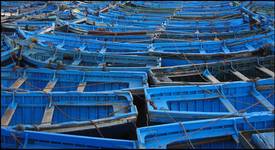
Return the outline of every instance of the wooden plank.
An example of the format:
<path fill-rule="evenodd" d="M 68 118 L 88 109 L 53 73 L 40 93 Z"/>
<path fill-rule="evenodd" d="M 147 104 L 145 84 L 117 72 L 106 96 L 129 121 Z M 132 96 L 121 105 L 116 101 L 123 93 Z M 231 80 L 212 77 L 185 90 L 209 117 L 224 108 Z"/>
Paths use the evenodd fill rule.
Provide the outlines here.
<path fill-rule="evenodd" d="M 50 106 L 52 107 L 46 107 L 45 111 L 44 112 L 43 119 L 42 117 L 42 122 L 40 123 L 45 124 L 49 124 L 50 125 L 51 124 L 54 111 L 54 106 Z"/>
<path fill-rule="evenodd" d="M 10 104 L 4 114 L 1 118 L 1 126 L 8 126 L 17 107 L 17 103 L 14 103 Z"/>
<path fill-rule="evenodd" d="M 74 24 L 76 24 L 84 22 L 88 19 L 86 18 L 83 18 L 73 21 Z"/>
<path fill-rule="evenodd" d="M 254 147 L 244 135 L 240 132 L 239 133 L 239 140 L 241 145 L 246 149 L 256 149 Z"/>
<path fill-rule="evenodd" d="M 17 89 L 25 82 L 27 78 L 19 77 L 21 78 L 19 78 L 14 82 L 10 88 L 13 89 Z"/>
<path fill-rule="evenodd" d="M 63 133 L 77 131 L 93 130 L 97 128 L 96 127 L 90 122 L 87 121 L 86 123 L 78 123 L 76 126 L 75 124 L 64 126 L 65 125 L 53 124 L 52 123 L 51 127 L 42 127 L 42 126 L 38 129 L 40 129 L 40 131 L 50 132 Z M 114 121 L 113 119 L 109 119 L 101 118 L 103 119 L 93 120 L 93 121 L 96 125 L 98 129 L 99 128 L 108 127 L 116 125 L 123 125 L 123 124 L 136 121 L 136 116 L 130 116 L 126 118 L 125 117 L 121 119 L 117 119 Z"/>
<path fill-rule="evenodd" d="M 274 78 L 274 72 L 263 66 L 256 66 L 257 69 L 265 73 L 273 78 Z"/>
<path fill-rule="evenodd" d="M 128 110 L 128 105 L 115 105 L 113 106 L 114 112 L 111 112 L 113 113 L 109 115 L 111 115 L 114 114 L 112 115 L 117 114 L 126 113 Z"/>
<path fill-rule="evenodd" d="M 272 112 L 274 111 L 274 106 L 260 93 L 255 89 L 253 89 L 251 93 L 253 97 L 254 96 L 265 108 L 266 106 L 266 109 Z"/>
<path fill-rule="evenodd" d="M 249 51 L 255 51 L 256 49 L 251 45 L 249 44 L 244 45 L 247 47 Z"/>
<path fill-rule="evenodd" d="M 167 75 L 167 77 L 183 77 L 192 76 L 201 75 L 201 73 L 199 72 L 195 72 L 185 73 L 181 73 L 181 72 L 178 74 L 175 73 L 171 75 Z"/>
<path fill-rule="evenodd" d="M 77 59 L 73 61 L 72 65 L 77 66 L 79 65 L 82 60 L 83 59 Z"/>
<path fill-rule="evenodd" d="M 238 71 L 230 70 L 231 72 L 232 73 L 240 79 L 244 81 L 249 81 L 251 80 L 244 75 Z"/>
<path fill-rule="evenodd" d="M 219 98 L 220 100 L 229 112 L 236 113 L 238 112 L 229 100 L 225 98 Z"/>
<path fill-rule="evenodd" d="M 61 48 L 64 46 L 64 42 L 59 44 L 56 46 L 56 47 L 60 49 Z"/>
<path fill-rule="evenodd" d="M 83 92 L 85 88 L 86 84 L 86 82 L 83 82 L 79 84 L 77 88 L 78 93 L 79 92 Z"/>
<path fill-rule="evenodd" d="M 24 55 L 28 55 L 28 56 L 36 54 L 37 52 L 29 50 L 28 51 L 24 51 Z"/>
<path fill-rule="evenodd" d="M 55 55 L 51 57 L 46 60 L 45 62 L 48 63 L 51 61 L 52 62 L 56 60 L 57 59 L 56 55 Z"/>
<path fill-rule="evenodd" d="M 223 49 L 224 53 L 230 53 L 230 51 L 226 46 L 222 46 L 222 51 Z"/>
<path fill-rule="evenodd" d="M 213 76 L 207 69 L 206 71 L 204 71 L 203 75 L 213 83 L 216 84 L 216 83 L 220 83 L 220 81 Z"/>
<path fill-rule="evenodd" d="M 216 37 L 215 36 L 214 41 L 220 41 L 220 39 Z"/>
<path fill-rule="evenodd" d="M 87 47 L 86 45 L 82 45 L 79 49 L 80 51 L 84 51 Z"/>
<path fill-rule="evenodd" d="M 173 82 L 169 77 L 163 76 L 165 77 L 161 77 L 158 79 L 162 82 Z"/>
<path fill-rule="evenodd" d="M 50 92 L 51 92 L 55 85 L 57 81 L 57 79 L 55 80 L 49 81 L 45 88 L 42 90 L 47 93 Z"/>
<path fill-rule="evenodd" d="M 51 31 L 55 29 L 55 26 L 51 26 L 47 28 L 38 33 L 39 34 L 43 34 Z"/>
<path fill-rule="evenodd" d="M 102 50 L 101 48 L 100 53 L 105 53 L 107 49 L 105 48 L 107 47 L 102 47 Z"/>

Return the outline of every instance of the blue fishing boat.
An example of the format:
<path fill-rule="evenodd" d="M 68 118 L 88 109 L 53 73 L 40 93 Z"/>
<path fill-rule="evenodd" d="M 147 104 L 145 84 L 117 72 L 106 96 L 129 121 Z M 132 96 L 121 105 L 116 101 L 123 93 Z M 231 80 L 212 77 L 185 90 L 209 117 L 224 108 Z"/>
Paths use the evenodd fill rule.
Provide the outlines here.
<path fill-rule="evenodd" d="M 148 50 L 148 48 L 149 44 L 139 43 L 124 43 L 108 41 L 102 41 L 94 39 L 92 39 L 86 36 L 79 37 L 78 35 L 66 34 L 67 33 L 61 34 L 38 34 L 34 32 L 30 32 L 22 30 L 18 30 L 19 35 L 26 39 L 34 38 L 34 39 L 38 40 L 40 45 L 44 44 L 51 44 L 55 46 L 59 47 L 63 49 L 73 49 L 82 47 L 83 51 L 96 52 L 102 50 L 100 49 L 104 49 L 104 52 L 114 53 L 121 54 L 132 54 L 141 53 Z"/>
<path fill-rule="evenodd" d="M 28 31 L 35 31 L 43 28 L 44 27 L 52 26 L 53 22 L 54 21 L 17 21 L 17 22 L 10 24 L 4 24 L 1 26 L 5 28 L 14 29 L 19 28 L 24 29 Z"/>
<path fill-rule="evenodd" d="M 205 54 L 209 55 L 214 54 L 222 54 L 220 53 L 226 54 L 242 52 L 249 51 L 254 51 L 266 44 L 268 43 L 273 46 L 274 34 L 273 30 L 266 30 L 268 31 L 262 34 L 257 34 L 255 35 L 242 38 L 234 38 L 221 41 L 208 41 L 196 42 L 198 41 L 190 42 L 158 42 L 153 44 L 152 46 L 153 48 L 152 53 L 159 53 L 163 54 L 167 53 L 180 54 L 185 53 L 190 54 Z"/>
<path fill-rule="evenodd" d="M 62 149 L 66 148 L 71 149 L 71 148 L 84 149 L 91 148 L 89 149 L 106 148 L 115 148 L 132 149 L 137 148 L 137 146 L 135 141 L 127 140 L 122 140 L 107 138 L 91 137 L 72 135 L 56 133 L 43 132 L 31 131 L 18 131 L 1 127 L 1 137 L 2 141 L 1 144 L 1 148 L 6 148 L 13 149 L 17 148 L 36 149 L 54 149 L 58 148 Z"/>
<path fill-rule="evenodd" d="M 58 128 L 60 133 L 66 129 L 66 132 L 76 131 L 85 129 L 94 129 L 100 127 L 115 125 L 135 121 L 137 113 L 136 107 L 133 104 L 133 99 L 131 93 L 125 91 L 96 93 L 88 92 L 43 92 L 39 91 L 35 92 L 7 92 L 1 91 L 1 126 L 15 128 L 18 126 L 31 126 L 39 128 L 42 127 L 58 130 Z"/>
<path fill-rule="evenodd" d="M 25 2 L 10 2 L 4 1 L 6 2 L 1 3 L 1 17 L 3 14 L 3 21 L 1 18 L 1 27 L 2 25 L 2 24 L 11 22 L 15 21 L 19 19 L 21 19 L 25 16 L 34 14 L 34 13 L 39 11 L 40 10 L 44 9 L 47 7 L 47 3 L 43 2 L 33 2 L 26 4 L 23 3 Z"/>
<path fill-rule="evenodd" d="M 220 117 L 226 115 L 231 115 L 238 116 L 243 113 L 262 112 L 266 111 L 273 112 L 274 110 L 274 92 L 271 90 L 274 89 L 274 79 L 263 79 L 256 82 L 247 82 L 239 81 L 221 84 L 213 85 L 203 85 L 181 86 L 172 86 L 152 88 L 146 88 L 145 93 L 149 114 L 149 118 L 151 122 L 163 122 L 163 123 L 179 121 L 185 121 Z M 242 112 L 242 110 L 249 106 L 255 106 L 252 108 Z"/>
<path fill-rule="evenodd" d="M 259 131 L 264 130 L 272 130 L 274 127 L 274 114 L 268 113 L 259 112 L 257 113 L 253 113 L 248 115 L 244 115 L 239 117 L 221 118 L 215 119 L 209 119 L 193 121 L 181 122 L 139 128 L 137 130 L 139 148 L 159 148 L 163 149 L 171 147 L 178 144 L 184 144 L 187 146 L 184 148 L 225 148 L 223 149 L 232 148 L 246 148 L 240 144 L 240 140 L 246 138 L 243 138 L 242 133 L 244 131 L 249 132 L 257 130 Z M 231 138 L 228 140 L 220 140 L 229 135 Z"/>
<path fill-rule="evenodd" d="M 230 60 L 225 60 L 220 62 L 206 63 L 198 64 L 184 65 L 168 67 L 152 68 L 150 74 L 149 73 L 153 85 L 159 86 L 170 85 L 187 85 L 192 84 L 190 85 L 197 84 L 195 85 L 202 84 L 214 84 L 223 82 L 246 81 L 251 81 L 255 80 L 262 79 L 274 78 L 274 55 L 269 55 L 264 57 L 252 57 Z"/>
<path fill-rule="evenodd" d="M 250 10 L 257 13 L 258 14 L 265 16 L 266 18 L 270 20 L 270 24 L 273 24 L 274 27 L 274 6 L 275 8 L 274 3 L 273 1 L 251 1 L 247 7 Z"/>
<path fill-rule="evenodd" d="M 35 34 L 30 32 L 25 32 L 21 29 L 20 34 L 27 39 L 33 37 L 42 42 L 45 41 L 58 47 L 62 46 L 62 48 L 67 49 L 73 49 L 81 47 L 85 47 L 85 50 L 90 51 L 95 51 L 106 47 L 105 52 L 123 54 L 135 54 L 155 56 L 163 57 L 162 62 L 162 66 L 167 66 L 184 64 L 188 64 L 188 60 L 184 60 L 185 58 L 190 56 L 197 57 L 196 61 L 191 59 L 193 63 L 205 62 L 205 57 L 217 57 L 214 59 L 223 59 L 226 57 L 235 57 L 239 55 L 243 56 L 244 53 L 249 54 L 254 53 L 262 49 L 271 49 L 271 51 L 274 51 L 273 43 L 274 35 L 273 31 L 271 30 L 266 33 L 242 38 L 233 39 L 229 39 L 221 41 L 213 41 L 191 42 L 164 42 L 149 44 L 133 43 L 108 42 L 98 41 L 100 40 L 81 39 L 77 38 L 73 39 L 61 36 L 55 36 L 48 34 L 33 35 Z M 91 44 L 95 45 L 92 47 L 88 46 Z"/>
<path fill-rule="evenodd" d="M 1 67 L 10 67 L 14 65 L 15 63 L 15 61 L 13 55 L 19 50 L 19 46 L 11 39 L 6 35 L 5 34 L 1 34 Z"/>
<path fill-rule="evenodd" d="M 46 6 L 40 9 L 37 8 L 30 12 L 23 14 L 20 15 L 19 18 L 11 20 L 12 21 L 5 21 L 1 23 L 1 27 L 6 30 L 13 31 L 17 29 L 18 28 L 20 28 L 28 30 L 37 30 L 47 26 L 51 26 L 54 23 L 55 19 L 55 15 L 59 9 L 58 5 L 52 4 L 46 4 Z"/>
<path fill-rule="evenodd" d="M 44 149 L 61 148 L 80 148 L 152 149 L 163 148 L 200 149 L 238 149 L 273 148 L 274 128 L 274 17 L 271 13 L 271 2 L 228 1 L 168 1 L 77 1 L 15 2 L 1 1 L 1 60 L 1 148 L 40 148 Z"/>
<path fill-rule="evenodd" d="M 148 87 L 147 78 L 146 73 L 140 72 L 129 72 L 125 71 L 121 72 L 117 71 L 110 71 L 106 72 L 100 71 L 87 72 L 70 70 L 52 70 L 44 68 L 36 69 L 31 68 L 27 69 L 20 68 L 15 70 L 12 68 L 2 68 L 1 75 L 1 90 L 11 90 L 34 91 L 43 91 L 47 92 L 56 91 L 61 91 L 65 92 L 67 91 L 90 92 L 105 91 L 126 89 L 136 89 L 141 88 Z"/>
<path fill-rule="evenodd" d="M 22 43 L 23 49 L 22 56 L 24 61 L 25 61 L 30 65 L 34 66 L 43 67 L 65 69 L 89 70 L 100 69 L 104 70 L 104 68 L 116 68 L 118 69 L 124 67 L 129 67 L 129 70 L 136 70 L 138 69 L 147 70 L 147 68 L 154 66 L 160 66 L 160 58 L 152 56 L 147 56 L 125 55 L 121 55 L 108 53 L 104 53 L 105 49 L 101 49 L 98 53 L 83 51 L 85 48 L 85 46 L 79 48 L 83 50 L 68 50 L 64 49 L 60 46 L 54 47 L 46 45 L 42 46 L 34 43 L 28 43 L 26 44 Z"/>

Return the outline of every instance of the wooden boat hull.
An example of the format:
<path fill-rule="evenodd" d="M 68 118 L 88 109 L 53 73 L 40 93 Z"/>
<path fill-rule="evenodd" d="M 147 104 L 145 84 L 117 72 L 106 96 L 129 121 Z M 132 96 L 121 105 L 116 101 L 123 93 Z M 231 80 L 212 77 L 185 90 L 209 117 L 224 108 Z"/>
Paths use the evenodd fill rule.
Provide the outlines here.
<path fill-rule="evenodd" d="M 213 84 L 213 82 L 206 77 L 208 76 L 204 76 L 209 74 L 204 74 L 204 71 L 208 70 L 210 74 L 212 74 L 219 82 L 223 82 L 246 81 L 251 81 L 256 80 L 257 77 L 262 78 L 260 79 L 274 78 L 274 55 L 271 55 L 263 57 L 252 57 L 237 59 L 221 61 L 220 62 L 204 63 L 193 65 L 183 65 L 170 67 L 152 68 L 151 73 L 149 74 L 152 79 L 152 84 L 159 86 L 171 85 L 202 84 Z"/>
<path fill-rule="evenodd" d="M 195 141 L 203 139 L 212 138 L 221 138 L 225 136 L 232 136 L 234 139 L 240 137 L 240 132 L 245 131 L 251 132 L 256 129 L 259 130 L 264 130 L 268 129 L 271 130 L 274 126 L 274 114 L 270 113 L 255 113 L 257 114 L 245 115 L 242 117 L 236 117 L 216 119 L 182 122 L 167 124 L 148 127 L 139 128 L 137 129 L 138 143 L 140 146 L 140 148 L 167 148 L 168 145 L 173 143 L 180 142 L 189 143 L 190 148 L 190 141 Z M 229 145 L 230 148 L 235 145 Z M 181 136 L 186 134 L 188 136 Z M 159 140 L 153 140 L 157 138 Z"/>
<path fill-rule="evenodd" d="M 102 127 L 110 125 L 121 124 L 124 118 L 126 120 L 135 121 L 137 113 L 136 107 L 133 104 L 133 99 L 131 93 L 125 91 L 96 93 L 86 92 L 37 92 L 2 92 L 1 97 L 1 126 L 16 127 L 18 124 L 25 125 L 47 127 L 53 129 L 60 129 L 59 132 L 66 130 L 66 132 L 83 129 L 85 126 L 89 128 L 87 125 L 88 122 L 98 124 Z M 30 115 L 34 117 L 25 117 Z M 15 93 L 16 97 L 12 97 Z M 72 127 L 70 128 L 63 128 L 65 127 Z M 52 99 L 49 102 L 48 99 Z"/>
<path fill-rule="evenodd" d="M 149 118 L 151 122 L 162 122 L 164 123 L 178 121 L 186 121 L 221 117 L 227 115 L 231 115 L 236 116 L 240 115 L 238 112 L 244 109 L 246 113 L 263 112 L 274 112 L 274 92 L 271 91 L 274 87 L 274 79 L 263 79 L 256 82 L 242 82 L 244 81 L 212 85 L 204 85 L 182 86 L 172 86 L 152 88 L 145 88 L 145 95 L 148 101 L 147 105 L 149 110 Z M 245 108 L 250 105 L 254 106 L 253 109 L 246 110 Z M 256 103 L 258 104 L 256 106 L 252 105 Z"/>
<path fill-rule="evenodd" d="M 18 131 L 1 127 L 1 139 L 3 140 L 1 143 L 1 148 L 20 148 L 37 149 L 37 148 L 41 149 L 62 148 L 60 149 L 67 148 L 69 149 L 74 148 L 85 148 L 83 149 L 90 148 L 122 148 L 129 149 L 136 148 L 137 146 L 135 142 L 136 141 L 126 140 L 122 140 L 107 138 L 89 137 L 72 135 L 56 133 L 41 132 L 33 131 Z M 24 141 L 24 143 L 20 143 L 19 146 L 15 146 L 19 143 L 15 140 L 17 139 L 21 139 L 20 140 Z M 11 137 L 15 137 L 15 139 L 13 138 Z"/>
<path fill-rule="evenodd" d="M 1 67 L 6 67 L 12 65 L 14 62 L 15 57 L 14 59 L 14 57 L 19 49 L 18 45 L 14 42 L 7 36 L 3 34 L 2 36 L 1 34 Z"/>
<path fill-rule="evenodd" d="M 44 68 L 36 69 L 19 69 L 21 68 L 15 70 L 11 68 L 2 68 L 1 74 L 2 90 L 11 90 L 34 91 L 41 91 L 45 90 L 47 86 L 51 81 L 55 81 L 55 85 L 50 89 L 53 91 L 62 91 L 64 92 L 69 91 L 90 92 L 109 91 L 113 90 L 132 89 L 148 87 L 147 79 L 147 75 L 143 72 L 111 71 L 106 72 L 100 71 L 87 72 L 70 70 L 52 70 Z M 18 86 L 14 86 L 21 77 L 25 81 Z"/>

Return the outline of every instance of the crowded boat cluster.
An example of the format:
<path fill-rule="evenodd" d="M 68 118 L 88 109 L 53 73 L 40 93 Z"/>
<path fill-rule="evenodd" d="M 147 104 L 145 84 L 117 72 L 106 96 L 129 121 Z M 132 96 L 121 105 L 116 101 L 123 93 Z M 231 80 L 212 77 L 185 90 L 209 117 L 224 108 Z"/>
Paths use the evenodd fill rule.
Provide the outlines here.
<path fill-rule="evenodd" d="M 104 148 L 129 149 L 204 148 L 234 149 L 249 148 L 274 149 L 274 9 L 274 1 L 255 2 L 251 1 L 1 1 L 1 148 L 41 148 L 45 149 L 58 148 Z"/>

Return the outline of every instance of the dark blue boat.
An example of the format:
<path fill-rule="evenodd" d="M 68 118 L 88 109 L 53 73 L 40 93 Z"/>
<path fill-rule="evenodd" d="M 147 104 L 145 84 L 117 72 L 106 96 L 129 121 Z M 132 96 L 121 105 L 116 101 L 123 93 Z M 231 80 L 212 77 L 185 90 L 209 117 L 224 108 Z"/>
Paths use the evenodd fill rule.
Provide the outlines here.
<path fill-rule="evenodd" d="M 94 122 L 100 126 L 119 124 L 123 122 L 131 120 L 134 121 L 137 114 L 136 108 L 133 104 L 133 99 L 131 93 L 125 91 L 96 93 L 86 92 L 81 93 L 79 92 L 52 92 L 48 93 L 44 92 L 7 92 L 1 91 L 1 126 L 6 126 L 27 125 L 39 127 L 40 126 L 48 126 L 55 125 L 56 129 L 65 127 L 71 131 L 78 130 L 84 127 L 89 128 L 95 128 L 98 126 L 90 126 Z"/>
<path fill-rule="evenodd" d="M 272 8 L 271 2 L 227 1 L 168 1 L 79 1 L 15 2 L 1 1 L 1 25 L 3 29 L 1 39 L 1 148 L 35 149 L 94 148 L 137 149 L 179 148 L 184 149 L 238 149 L 273 148 L 274 126 L 274 16 L 269 14 Z"/>
<path fill-rule="evenodd" d="M 136 142 L 134 141 L 126 140 L 122 140 L 107 138 L 90 137 L 73 135 L 64 134 L 56 133 L 43 132 L 31 131 L 18 131 L 1 127 L 1 148 L 6 148 L 13 149 L 17 148 L 18 149 L 24 148 L 22 149 L 62 149 L 66 148 L 70 149 L 74 148 L 79 149 L 92 149 L 107 148 L 128 149 L 132 149 L 137 148 Z"/>
<path fill-rule="evenodd" d="M 152 68 L 150 74 L 151 79 L 153 85 L 159 86 L 172 85 L 183 85 L 213 84 L 225 82 L 244 81 L 251 81 L 255 80 L 262 79 L 274 78 L 274 55 L 269 55 L 265 57 L 252 57 L 230 60 L 226 60 L 218 62 L 206 63 L 190 65 L 184 65 L 168 67 Z"/>
<path fill-rule="evenodd" d="M 12 56 L 15 55 L 19 49 L 19 46 L 10 38 L 6 35 L 5 34 L 1 34 L 1 67 L 10 67 L 14 65 L 15 63 L 15 57 Z"/>
<path fill-rule="evenodd" d="M 11 68 L 2 68 L 1 73 L 1 80 L 2 90 L 11 90 L 34 91 L 43 91 L 47 92 L 56 91 L 61 91 L 65 92 L 67 91 L 90 92 L 95 92 L 102 91 L 136 89 L 141 88 L 148 87 L 147 78 L 146 73 L 140 72 L 129 72 L 125 71 L 121 72 L 117 71 L 110 71 L 106 72 L 100 71 L 87 72 L 70 70 L 52 70 L 44 68 L 36 69 L 23 69 L 23 68 L 15 70 Z"/>
<path fill-rule="evenodd" d="M 177 86 L 171 86 L 152 88 L 145 88 L 145 95 L 148 102 L 147 104 L 149 112 L 149 118 L 151 122 L 161 122 L 165 123 L 169 122 L 182 121 L 196 120 L 210 118 L 215 118 L 220 117 L 225 115 L 229 115 L 238 116 L 244 113 L 261 112 L 274 112 L 274 91 L 272 91 L 274 88 L 274 79 L 263 79 L 256 82 L 247 82 L 239 81 L 226 83 L 222 84 L 208 85 Z M 244 111 L 242 110 L 251 105 L 251 109 L 249 109 Z"/>
<path fill-rule="evenodd" d="M 159 125 L 149 127 L 145 127 L 137 129 L 138 141 L 140 148 L 161 148 L 163 149 L 175 144 L 180 143 L 186 143 L 187 147 L 185 148 L 197 148 L 197 145 L 193 145 L 192 143 L 197 141 L 201 141 L 205 140 L 205 143 L 210 143 L 210 144 L 197 144 L 202 148 L 233 148 L 245 148 L 238 145 L 239 140 L 241 131 L 245 131 L 249 132 L 256 130 L 265 130 L 274 128 L 274 114 L 270 113 L 265 113 L 260 112 L 247 115 L 244 115 L 240 117 L 221 118 L 215 119 L 210 119 L 194 121 L 182 122 L 173 123 L 169 124 Z M 231 136 L 233 141 L 225 142 L 221 142 L 211 144 L 210 138 L 218 138 L 220 139 L 226 136 Z"/>

